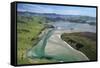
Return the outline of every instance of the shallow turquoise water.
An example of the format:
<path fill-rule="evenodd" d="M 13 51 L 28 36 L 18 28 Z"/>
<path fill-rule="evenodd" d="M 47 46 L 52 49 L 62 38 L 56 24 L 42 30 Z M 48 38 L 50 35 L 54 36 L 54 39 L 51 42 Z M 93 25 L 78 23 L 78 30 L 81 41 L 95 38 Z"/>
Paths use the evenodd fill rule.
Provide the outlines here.
<path fill-rule="evenodd" d="M 60 40 L 57 41 L 58 45 L 56 44 L 55 43 L 53 44 L 49 42 L 51 45 L 48 46 L 53 46 L 51 47 L 53 49 L 54 46 L 57 48 L 58 47 L 58 52 L 56 52 L 56 50 L 54 52 L 53 51 L 51 53 L 48 52 L 48 53 L 45 53 L 45 47 L 46 47 L 48 40 L 52 35 L 54 32 L 55 31 L 60 28 L 61 30 L 70 30 L 72 27 L 74 30 L 89 31 L 89 32 L 96 32 L 96 26 L 91 26 L 89 24 L 81 24 L 81 23 L 66 23 L 66 22 L 63 22 L 63 24 L 61 22 L 56 22 L 55 24 L 53 24 L 56 27 L 56 30 L 55 29 L 47 29 L 47 31 L 44 33 L 44 35 L 40 38 L 40 41 L 38 41 L 38 43 L 36 44 L 36 46 L 32 47 L 30 50 L 27 51 L 27 57 L 32 58 L 32 59 L 39 58 L 40 59 L 40 58 L 46 58 L 47 59 L 48 58 L 48 59 L 53 59 L 59 62 L 59 61 L 66 61 L 67 62 L 67 61 L 82 61 L 82 58 L 83 60 L 88 60 L 88 58 L 86 56 L 83 56 L 83 54 L 79 54 L 79 53 L 75 52 L 75 50 L 73 50 L 70 47 L 66 47 L 66 44 L 63 44 L 64 42 Z M 61 46 L 64 45 L 65 47 Z M 59 44 L 60 46 L 58 46 Z M 53 41 L 53 39 L 52 40 Z M 57 40 L 57 39 L 56 39 Z M 60 44 L 61 44 L 61 45 Z M 72 53 L 72 54 L 71 54 Z"/>
<path fill-rule="evenodd" d="M 48 29 L 48 31 L 44 33 L 44 34 L 41 38 L 39 42 L 32 48 L 28 51 L 27 56 L 33 58 L 35 57 L 38 58 L 36 57 L 40 58 L 45 56 L 45 47 L 47 43 L 48 38 L 51 36 L 54 30 L 52 29 Z"/>

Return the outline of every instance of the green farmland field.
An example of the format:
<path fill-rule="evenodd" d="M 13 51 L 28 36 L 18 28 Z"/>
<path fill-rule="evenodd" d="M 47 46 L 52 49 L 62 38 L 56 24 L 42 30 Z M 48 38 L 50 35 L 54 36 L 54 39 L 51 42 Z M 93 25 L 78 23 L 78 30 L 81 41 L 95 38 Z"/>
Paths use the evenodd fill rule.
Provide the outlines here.
<path fill-rule="evenodd" d="M 43 29 L 44 27 L 44 25 L 40 23 L 41 17 L 27 17 L 19 15 L 16 17 L 18 17 L 17 22 L 17 60 L 18 58 L 17 63 L 20 64 L 31 64 L 28 62 L 28 58 L 26 57 L 26 53 L 28 49 L 30 49 L 33 45 L 34 47 L 34 45 L 37 41 L 38 40 L 38 36 Z"/>

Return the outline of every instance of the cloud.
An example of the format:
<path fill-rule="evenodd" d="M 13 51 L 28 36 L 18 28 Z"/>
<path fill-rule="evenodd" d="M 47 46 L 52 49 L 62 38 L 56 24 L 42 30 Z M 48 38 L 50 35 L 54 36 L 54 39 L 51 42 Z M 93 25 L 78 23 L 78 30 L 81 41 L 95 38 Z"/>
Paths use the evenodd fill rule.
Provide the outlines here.
<path fill-rule="evenodd" d="M 76 10 L 68 10 L 63 12 L 65 12 L 65 14 L 69 14 L 78 15 L 80 14 L 80 11 Z"/>

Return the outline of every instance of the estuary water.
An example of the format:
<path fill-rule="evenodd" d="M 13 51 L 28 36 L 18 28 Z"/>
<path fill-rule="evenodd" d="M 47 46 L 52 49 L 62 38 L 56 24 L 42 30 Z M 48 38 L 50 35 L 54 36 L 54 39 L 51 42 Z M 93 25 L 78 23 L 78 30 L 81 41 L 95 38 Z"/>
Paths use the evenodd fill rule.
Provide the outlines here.
<path fill-rule="evenodd" d="M 52 22 L 52 26 L 53 25 L 58 29 L 64 30 L 68 30 L 81 31 L 94 32 L 96 32 L 96 25 L 91 25 L 87 23 L 82 23 L 70 22 L 64 22 L 60 21 L 62 22 Z"/>
<path fill-rule="evenodd" d="M 55 62 L 63 62 L 78 61 L 87 61 L 89 60 L 87 56 L 82 53 L 83 52 L 78 51 L 70 46 L 69 44 L 62 40 L 60 36 L 61 36 L 62 33 L 67 32 L 65 33 L 70 33 L 78 31 L 80 32 L 80 31 L 84 32 L 88 31 L 89 32 L 96 32 L 96 26 L 91 25 L 84 23 L 86 24 L 78 23 L 74 23 L 66 22 L 68 23 L 64 22 L 52 22 L 51 24 L 57 28 L 55 29 L 47 29 L 44 33 L 40 40 L 36 45 L 37 46 L 32 47 L 27 53 L 27 57 L 31 58 L 32 60 L 37 62 L 38 64 L 40 61 L 43 62 L 41 61 L 45 62 L 42 60 L 45 58 L 46 59 L 50 61 L 53 60 L 55 60 Z M 35 59 L 39 59 L 39 61 Z M 40 59 L 41 58 L 43 58 L 43 59 Z M 47 59 L 48 58 L 50 59 Z"/>

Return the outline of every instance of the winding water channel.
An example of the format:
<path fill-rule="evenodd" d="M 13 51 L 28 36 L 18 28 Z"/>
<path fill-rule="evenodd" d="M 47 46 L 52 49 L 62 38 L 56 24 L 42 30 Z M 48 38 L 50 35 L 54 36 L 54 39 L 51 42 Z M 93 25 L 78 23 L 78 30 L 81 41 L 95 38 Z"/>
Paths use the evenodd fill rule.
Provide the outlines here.
<path fill-rule="evenodd" d="M 83 32 L 87 31 L 90 32 L 94 32 L 96 31 L 96 27 L 94 26 L 92 26 L 88 24 L 72 23 L 68 23 L 62 22 L 64 23 L 60 22 L 59 23 L 57 22 L 52 24 L 57 28 L 55 29 L 47 29 L 44 33 L 40 40 L 37 44 L 37 45 L 31 48 L 27 53 L 27 57 L 29 57 L 33 59 L 36 58 L 43 58 L 48 57 L 57 61 L 58 62 L 63 62 L 76 61 L 80 61 L 89 60 L 87 56 L 82 53 L 83 52 L 78 51 L 70 46 L 69 44 L 62 40 L 60 36 L 61 36 L 62 33 L 66 33 L 79 32 Z"/>

